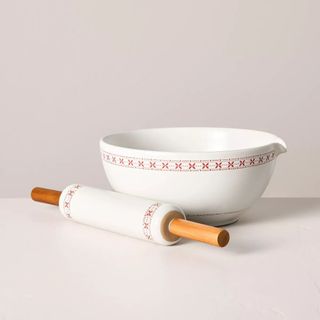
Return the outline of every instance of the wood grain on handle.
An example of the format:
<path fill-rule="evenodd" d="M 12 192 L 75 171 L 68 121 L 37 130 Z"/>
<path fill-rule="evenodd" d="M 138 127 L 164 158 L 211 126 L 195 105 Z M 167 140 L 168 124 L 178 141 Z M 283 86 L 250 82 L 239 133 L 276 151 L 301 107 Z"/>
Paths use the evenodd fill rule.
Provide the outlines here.
<path fill-rule="evenodd" d="M 49 189 L 39 187 L 35 187 L 31 192 L 31 198 L 35 201 L 41 202 L 54 205 L 59 205 L 59 200 L 61 193 L 61 191 L 60 191 Z"/>
<path fill-rule="evenodd" d="M 194 222 L 182 219 L 176 218 L 171 221 L 169 225 L 169 231 L 173 234 L 177 235 L 177 236 L 194 240 L 221 247 L 223 247 L 227 245 L 229 241 L 229 235 L 228 231 L 223 229 Z"/>

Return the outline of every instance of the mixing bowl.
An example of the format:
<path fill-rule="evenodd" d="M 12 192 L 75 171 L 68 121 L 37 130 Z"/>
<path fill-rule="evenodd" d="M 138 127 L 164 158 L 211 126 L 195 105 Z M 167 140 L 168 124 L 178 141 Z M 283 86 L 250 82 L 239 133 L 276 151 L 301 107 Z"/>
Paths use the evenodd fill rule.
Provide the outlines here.
<path fill-rule="evenodd" d="M 165 128 L 140 130 L 106 136 L 100 140 L 100 147 L 104 169 L 111 186 L 116 191 L 175 204 L 183 209 L 186 214 L 191 220 L 218 225 L 233 223 L 239 219 L 240 214 L 261 196 L 267 186 L 273 172 L 277 156 L 281 153 L 286 152 L 286 145 L 280 138 L 270 133 L 252 130 L 225 128 L 192 128 Z"/>

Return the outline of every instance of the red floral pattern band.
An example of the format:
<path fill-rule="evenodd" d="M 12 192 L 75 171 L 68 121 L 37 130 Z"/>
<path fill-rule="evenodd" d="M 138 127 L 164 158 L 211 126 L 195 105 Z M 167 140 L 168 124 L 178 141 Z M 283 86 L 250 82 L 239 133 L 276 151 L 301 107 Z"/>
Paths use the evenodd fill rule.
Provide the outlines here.
<path fill-rule="evenodd" d="M 239 169 L 257 166 L 265 164 L 271 161 L 275 158 L 275 152 L 273 151 L 266 153 L 246 157 L 209 160 L 173 160 L 153 159 L 130 157 L 114 154 L 102 151 L 102 157 L 103 161 L 110 164 L 128 168 L 147 170 L 168 171 L 215 171 Z"/>

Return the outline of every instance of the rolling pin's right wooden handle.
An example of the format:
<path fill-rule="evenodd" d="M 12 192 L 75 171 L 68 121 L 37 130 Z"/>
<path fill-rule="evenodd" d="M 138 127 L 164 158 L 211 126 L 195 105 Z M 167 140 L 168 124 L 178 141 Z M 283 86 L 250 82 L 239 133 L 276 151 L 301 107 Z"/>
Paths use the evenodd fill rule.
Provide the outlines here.
<path fill-rule="evenodd" d="M 169 226 L 169 230 L 171 233 L 180 237 L 191 239 L 197 241 L 203 242 L 214 246 L 223 247 L 227 245 L 229 241 L 230 237 L 228 231 L 224 229 L 202 224 L 182 219 L 176 218 L 170 222 Z"/>
<path fill-rule="evenodd" d="M 61 191 L 60 191 L 49 189 L 38 187 L 36 187 L 32 189 L 31 194 L 31 198 L 35 201 L 41 202 L 54 205 L 59 205 L 59 200 L 61 193 Z"/>

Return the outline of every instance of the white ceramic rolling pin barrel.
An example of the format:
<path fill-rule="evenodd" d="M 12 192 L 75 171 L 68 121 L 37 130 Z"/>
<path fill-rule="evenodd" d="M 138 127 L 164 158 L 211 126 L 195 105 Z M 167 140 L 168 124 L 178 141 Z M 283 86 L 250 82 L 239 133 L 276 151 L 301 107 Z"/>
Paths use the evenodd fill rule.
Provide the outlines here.
<path fill-rule="evenodd" d="M 185 216 L 182 210 L 175 206 L 133 196 L 110 191 L 93 188 L 77 184 L 73 184 L 65 188 L 62 192 L 43 188 L 34 188 L 31 193 L 32 199 L 36 201 L 59 205 L 60 211 L 67 218 L 85 224 L 110 231 L 140 239 L 151 241 L 164 245 L 169 245 L 174 244 L 179 241 L 181 237 L 187 238 L 222 247 L 223 247 L 229 242 L 229 235 L 226 230 L 185 220 Z"/>

